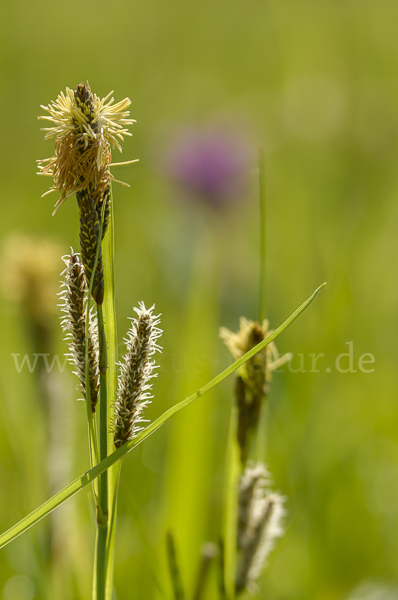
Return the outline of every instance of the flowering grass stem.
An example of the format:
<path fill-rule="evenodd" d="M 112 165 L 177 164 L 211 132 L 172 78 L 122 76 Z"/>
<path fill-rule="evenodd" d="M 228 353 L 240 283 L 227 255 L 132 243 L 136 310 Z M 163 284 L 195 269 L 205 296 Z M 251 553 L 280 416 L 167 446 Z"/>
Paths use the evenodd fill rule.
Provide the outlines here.
<path fill-rule="evenodd" d="M 97 509 L 97 518 L 96 555 L 95 575 L 96 581 L 94 588 L 93 600 L 105 600 L 106 578 L 107 550 L 108 526 L 108 472 L 104 470 L 99 479 L 99 493 Z M 106 380 L 107 362 L 106 341 L 102 305 L 97 305 L 99 344 L 100 395 L 99 408 L 99 451 L 100 461 L 106 460 L 108 453 L 108 445 L 107 443 L 108 423 L 107 387 Z"/>
<path fill-rule="evenodd" d="M 108 471 L 108 489 L 109 507 L 108 524 L 107 547 L 105 570 L 105 600 L 112 600 L 113 594 L 113 582 L 114 560 L 114 546 L 116 526 L 117 506 L 122 461 L 120 460 L 113 465 Z"/>
<path fill-rule="evenodd" d="M 104 460 L 108 454 L 108 419 L 107 382 L 106 378 L 107 362 L 106 337 L 105 332 L 102 305 L 97 304 L 97 319 L 98 325 L 99 347 L 100 392 L 99 411 L 99 436 L 97 436 L 97 429 L 94 416 L 91 410 L 90 399 L 86 399 L 91 455 L 94 466 L 99 462 Z M 93 592 L 93 600 L 105 600 L 107 551 L 108 519 L 108 474 L 106 470 L 98 479 L 97 484 L 93 490 L 96 507 L 97 528 Z M 88 343 L 89 309 L 90 300 L 101 249 L 101 243 L 103 235 L 106 206 L 105 201 L 102 206 L 98 240 L 89 284 L 86 321 L 86 381 L 88 370 Z"/>
<path fill-rule="evenodd" d="M 198 399 L 234 372 L 249 359 L 281 334 L 312 302 L 326 284 L 324 283 L 316 289 L 310 297 L 298 308 L 270 335 L 208 382 L 197 391 L 170 408 L 133 438 L 125 443 L 94 467 L 76 479 L 67 486 L 2 534 L 0 536 L 0 548 L 6 545 L 53 511 L 56 508 L 92 482 L 157 430 L 176 413 Z"/>
<path fill-rule="evenodd" d="M 237 440 L 238 417 L 237 408 L 233 406 L 231 412 L 227 449 L 227 471 L 225 489 L 225 497 L 224 501 L 225 505 L 223 535 L 224 563 L 224 581 L 225 595 L 228 600 L 233 600 L 235 593 L 236 550 L 236 539 L 237 523 L 238 505 L 236 493 L 240 472 L 240 455 Z"/>
<path fill-rule="evenodd" d="M 132 134 L 126 128 L 135 122 L 130 118 L 128 108 L 131 102 L 128 98 L 116 103 L 111 93 L 102 99 L 92 92 L 88 83 L 81 83 L 73 90 L 68 88 L 47 106 L 41 106 L 48 114 L 38 117 L 50 122 L 51 126 L 44 129 L 46 139 L 55 138 L 54 156 L 38 161 L 40 174 L 52 177 L 53 181 L 50 191 L 58 191 L 60 196 L 55 206 L 54 214 L 67 198 L 75 193 L 79 209 L 81 262 L 72 255 L 71 262 L 78 260 L 77 271 L 81 276 L 77 283 L 66 281 L 66 297 L 65 304 L 67 336 L 78 338 L 72 349 L 72 362 L 76 367 L 86 401 L 91 469 L 104 462 L 115 449 L 111 428 L 116 388 L 116 370 L 117 352 L 113 273 L 113 220 L 111 224 L 111 241 L 104 243 L 104 256 L 102 244 L 112 217 L 112 195 L 111 182 L 115 180 L 110 170 L 113 148 L 123 151 L 120 142 Z M 112 595 L 113 551 L 119 465 L 109 471 L 105 469 L 96 477 L 93 492 L 96 509 L 97 531 L 94 569 L 93 600 L 110 600 Z M 97 309 L 97 325 L 93 323 L 90 307 L 93 298 Z M 77 290 L 77 309 L 70 308 L 70 295 Z M 108 383 L 108 363 L 107 340 L 108 326 L 110 335 L 110 365 Z M 109 521 L 108 506 L 112 510 Z M 106 290 L 105 279 L 110 286 Z M 93 370 L 95 377 L 89 378 Z"/>
<path fill-rule="evenodd" d="M 104 238 L 103 247 L 105 290 L 103 309 L 104 319 L 106 326 L 107 350 L 108 358 L 107 381 L 107 390 L 108 418 L 109 424 L 113 422 L 114 403 L 117 387 L 117 370 L 116 366 L 118 362 L 115 300 L 114 287 L 114 207 L 111 188 L 111 206 L 107 236 Z M 106 600 L 111 600 L 113 584 L 113 564 L 118 494 L 121 466 L 121 461 L 117 461 L 108 471 L 108 504 L 109 508 L 108 525 L 108 533 L 106 563 L 106 585 L 105 594 Z M 108 427 L 107 440 L 108 456 L 115 450 L 112 427 Z"/>
<path fill-rule="evenodd" d="M 261 147 L 259 153 L 259 189 L 260 211 L 260 287 L 259 310 L 259 322 L 262 323 L 266 316 L 266 284 L 267 280 L 266 275 L 266 201 L 265 178 L 264 151 Z"/>
<path fill-rule="evenodd" d="M 259 154 L 259 197 L 260 219 L 260 289 L 259 312 L 259 322 L 262 323 L 267 315 L 267 264 L 266 260 L 267 256 L 267 248 L 266 219 L 267 217 L 265 171 L 265 162 L 264 149 L 260 147 Z M 262 459 L 265 453 L 267 426 L 266 428 L 267 419 L 268 403 L 262 402 L 260 411 L 256 436 L 256 452 L 258 460 Z"/>
<path fill-rule="evenodd" d="M 85 375 L 86 381 L 89 381 L 89 346 L 88 342 L 89 338 L 90 316 L 90 300 L 92 295 L 92 291 L 94 283 L 95 274 L 101 249 L 101 242 L 104 225 L 105 211 L 105 203 L 103 203 L 102 209 L 98 240 L 92 271 L 88 288 L 88 294 L 86 316 L 85 356 Z M 95 417 L 91 409 L 90 390 L 88 385 L 86 401 L 86 407 L 89 431 L 90 458 L 92 467 L 96 465 L 100 460 L 97 432 Z M 97 501 L 99 492 L 97 486 L 97 489 L 94 488 L 94 497 L 97 507 L 98 505 Z M 100 379 L 100 387 L 101 385 L 101 377 Z"/>

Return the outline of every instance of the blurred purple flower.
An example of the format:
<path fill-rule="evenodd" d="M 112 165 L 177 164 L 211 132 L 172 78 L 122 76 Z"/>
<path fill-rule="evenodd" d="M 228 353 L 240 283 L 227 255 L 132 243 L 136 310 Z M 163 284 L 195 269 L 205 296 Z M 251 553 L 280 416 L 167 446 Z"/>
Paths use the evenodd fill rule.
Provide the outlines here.
<path fill-rule="evenodd" d="M 225 128 L 197 129 L 190 128 L 183 131 L 176 137 L 165 158 L 165 172 L 191 197 L 201 199 L 211 206 L 217 209 L 232 201 L 239 200 L 243 196 L 247 186 L 250 157 L 248 145 L 241 136 Z"/>

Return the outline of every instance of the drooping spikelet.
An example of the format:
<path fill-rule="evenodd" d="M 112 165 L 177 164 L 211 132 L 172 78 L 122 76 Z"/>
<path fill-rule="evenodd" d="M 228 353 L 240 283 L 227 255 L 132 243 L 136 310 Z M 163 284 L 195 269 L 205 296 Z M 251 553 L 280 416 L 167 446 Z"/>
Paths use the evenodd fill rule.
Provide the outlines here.
<path fill-rule="evenodd" d="M 151 358 L 156 352 L 162 350 L 156 343 L 162 332 L 157 327 L 160 321 L 158 316 L 152 315 L 154 307 L 146 309 L 144 303 L 139 303 L 139 309 L 135 308 L 138 318 L 132 320 L 132 325 L 125 339 L 127 351 L 120 365 L 120 373 L 118 381 L 118 387 L 114 418 L 114 441 L 117 448 L 129 439 L 133 438 L 140 429 L 137 424 L 142 422 L 141 415 L 143 409 L 150 401 L 151 396 L 150 392 L 151 386 L 150 379 L 154 377 L 155 361 Z"/>
<path fill-rule="evenodd" d="M 254 591 L 256 582 L 265 566 L 267 557 L 273 548 L 276 539 L 283 535 L 281 521 L 284 514 L 283 504 L 285 499 L 279 494 L 271 491 L 269 487 L 269 474 L 264 465 L 260 463 L 256 467 L 247 466 L 242 475 L 239 486 L 237 543 L 238 553 L 238 561 L 236 575 L 236 590 L 238 594 L 245 589 Z"/>
<path fill-rule="evenodd" d="M 54 213 L 69 196 L 76 193 L 80 214 L 80 236 L 82 257 L 88 284 L 93 270 L 97 249 L 106 232 L 110 213 L 110 183 L 113 177 L 109 169 L 111 161 L 111 148 L 117 147 L 121 151 L 119 140 L 123 140 L 125 135 L 131 135 L 125 127 L 135 122 L 129 116 L 128 107 L 131 101 L 127 98 L 115 105 L 113 97 L 109 100 L 112 91 L 105 99 L 100 99 L 92 93 L 88 84 L 80 83 L 74 92 L 67 87 L 66 94 L 61 93 L 55 102 L 43 107 L 50 115 L 38 117 L 51 121 L 55 126 L 46 129 L 46 139 L 56 137 L 54 157 L 38 161 L 40 174 L 53 177 L 53 185 L 49 192 L 59 190 L 60 197 L 55 206 Z M 99 256 L 93 284 L 92 295 L 97 304 L 102 304 L 104 291 L 102 267 L 102 258 Z M 101 215 L 104 215 L 102 235 L 100 240 Z"/>
<path fill-rule="evenodd" d="M 273 371 L 292 358 L 289 353 L 280 358 L 275 344 L 271 342 L 239 368 L 235 381 L 235 394 L 238 410 L 238 440 L 240 448 L 242 465 L 246 462 L 251 438 L 258 422 L 262 402 L 268 391 Z M 220 336 L 236 360 L 254 347 L 273 332 L 269 329 L 268 320 L 264 320 L 262 326 L 257 322 L 241 317 L 240 322 L 240 331 L 234 333 L 225 328 L 220 328 Z"/>
<path fill-rule="evenodd" d="M 72 251 L 70 256 L 63 258 L 67 268 L 63 271 L 64 278 L 63 289 L 60 295 L 64 302 L 60 309 L 67 315 L 61 321 L 62 329 L 67 332 L 66 337 L 70 352 L 67 359 L 76 369 L 75 374 L 79 377 L 81 390 L 85 399 L 87 398 L 86 372 L 85 365 L 86 321 L 87 289 L 83 266 L 77 254 Z M 88 345 L 88 355 L 89 363 L 88 367 L 89 377 L 90 400 L 92 412 L 95 412 L 98 396 L 99 383 L 98 350 L 98 334 L 96 322 L 93 313 L 90 313 Z"/>

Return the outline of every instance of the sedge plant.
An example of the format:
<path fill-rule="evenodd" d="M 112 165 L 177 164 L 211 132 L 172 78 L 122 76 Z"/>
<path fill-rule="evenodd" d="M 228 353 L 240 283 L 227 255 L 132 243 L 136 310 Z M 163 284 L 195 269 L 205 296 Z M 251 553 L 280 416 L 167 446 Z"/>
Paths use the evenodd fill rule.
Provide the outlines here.
<path fill-rule="evenodd" d="M 80 253 L 72 251 L 64 260 L 65 266 L 61 308 L 63 312 L 62 324 L 69 348 L 69 358 L 79 379 L 79 388 L 86 407 L 91 468 L 14 525 L 0 536 L 0 547 L 12 541 L 86 486 L 92 484 L 97 527 L 94 557 L 93 600 L 111 600 L 113 591 L 113 565 L 118 489 L 121 459 L 161 426 L 174 414 L 198 399 L 233 372 L 243 373 L 244 365 L 269 355 L 272 343 L 309 305 L 319 292 L 321 286 L 281 325 L 272 332 L 266 328 L 236 355 L 235 362 L 188 397 L 173 405 L 153 422 L 143 426 L 142 412 L 151 398 L 151 380 L 155 375 L 154 355 L 159 351 L 159 316 L 140 303 L 126 338 L 126 353 L 119 364 L 117 355 L 116 316 L 114 294 L 114 220 L 112 185 L 115 180 L 111 171 L 112 166 L 136 162 L 111 163 L 111 151 L 116 148 L 120 150 L 124 136 L 131 135 L 127 128 L 134 122 L 129 115 L 130 99 L 115 103 L 110 93 L 102 99 L 92 93 L 88 84 L 80 83 L 75 90 L 68 89 L 44 109 L 48 114 L 39 118 L 50 121 L 51 126 L 45 129 L 47 139 L 55 139 L 54 156 L 39 161 L 39 173 L 53 180 L 49 192 L 58 192 L 59 196 L 54 208 L 54 214 L 68 198 L 75 194 L 79 211 Z M 245 474 L 246 488 L 251 485 L 263 490 L 266 473 L 258 469 Z M 244 579 L 253 575 L 253 561 L 241 568 Z M 276 500 L 272 497 L 267 500 L 268 521 Z M 173 561 L 174 552 L 173 539 L 169 537 L 169 555 Z M 207 568 L 212 552 L 204 554 L 203 569 Z M 255 552 L 249 549 L 246 556 Z"/>

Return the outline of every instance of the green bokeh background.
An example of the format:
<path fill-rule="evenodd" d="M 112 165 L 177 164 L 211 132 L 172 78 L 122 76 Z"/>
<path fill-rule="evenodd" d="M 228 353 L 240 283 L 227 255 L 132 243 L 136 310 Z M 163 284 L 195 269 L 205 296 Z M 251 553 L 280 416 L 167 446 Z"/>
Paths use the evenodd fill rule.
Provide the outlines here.
<path fill-rule="evenodd" d="M 391 0 L 272 0 L 183 2 L 176 0 L 53 3 L 40 0 L 4 5 L 0 27 L 1 201 L 0 235 L 3 240 L 16 231 L 59 243 L 63 254 L 78 246 L 78 217 L 75 199 L 69 200 L 54 218 L 51 214 L 56 195 L 41 197 L 49 181 L 35 175 L 35 160 L 51 155 L 53 142 L 45 142 L 36 116 L 60 91 L 86 80 L 100 97 L 115 89 L 115 99 L 132 98 L 133 136 L 124 143 L 123 159 L 140 158 L 140 163 L 114 172 L 132 187 L 115 186 L 116 272 L 118 327 L 121 341 L 137 303 L 142 300 L 162 313 L 163 349 L 153 403 L 145 414 L 152 419 L 196 389 L 231 361 L 218 338 L 218 326 L 237 329 L 240 315 L 258 319 L 259 265 L 259 226 L 256 148 L 263 145 L 266 157 L 268 314 L 272 326 L 278 326 L 323 280 L 329 283 L 315 303 L 277 342 L 280 352 L 294 352 L 293 369 L 299 369 L 302 354 L 305 373 L 285 369 L 274 376 L 266 420 L 266 458 L 277 488 L 287 497 L 286 535 L 277 545 L 260 585 L 258 598 L 335 600 L 398 598 L 398 493 L 397 327 L 398 123 L 398 4 Z M 231 378 L 178 415 L 130 455 L 123 463 L 114 578 L 118 599 L 171 598 L 165 558 L 165 535 L 168 527 L 175 531 L 186 588 L 193 588 L 202 542 L 217 541 L 221 523 L 226 446 L 233 383 Z M 46 499 L 44 425 L 34 376 L 24 371 L 18 374 L 11 354 L 32 351 L 20 308 L 1 299 L 0 527 L 2 531 Z M 200 126 L 219 121 L 238 124 L 253 148 L 253 162 L 246 199 L 215 216 L 208 207 L 185 202 L 157 169 L 162 148 L 180 125 Z M 90 598 L 94 524 L 90 490 L 84 491 L 59 511 L 58 523 L 64 534 L 51 598 Z M 0 552 L 0 597 L 9 600 L 49 598 L 49 578 L 41 561 L 43 522 Z M 70 369 L 62 375 L 62 389 L 69 398 L 57 435 L 64 438 L 70 479 L 88 468 L 85 407 L 78 402 Z M 355 372 L 339 372 L 334 361 L 352 346 Z M 357 362 L 365 352 L 374 355 L 373 373 L 361 372 Z M 311 372 L 311 354 L 321 354 L 316 372 Z M 365 591 L 372 584 L 380 587 L 377 597 Z M 64 351 L 61 332 L 57 333 L 59 353 Z M 348 356 L 340 364 L 348 369 Z M 210 585 L 207 598 L 215 597 Z"/>

